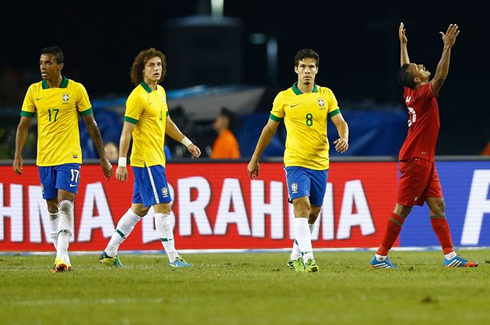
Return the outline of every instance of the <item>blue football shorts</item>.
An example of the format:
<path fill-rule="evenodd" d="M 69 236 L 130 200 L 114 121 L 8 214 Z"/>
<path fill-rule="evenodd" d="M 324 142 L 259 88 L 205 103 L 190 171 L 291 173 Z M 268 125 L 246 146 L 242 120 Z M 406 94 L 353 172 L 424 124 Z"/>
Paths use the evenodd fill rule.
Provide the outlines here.
<path fill-rule="evenodd" d="M 54 166 L 49 166 L 45 167 L 41 166 L 38 167 L 43 197 L 45 200 L 56 198 L 58 194 L 58 190 L 64 190 L 76 194 L 78 193 L 78 188 L 80 180 L 80 173 L 81 165 L 77 163 L 71 163 Z"/>
<path fill-rule="evenodd" d="M 288 167 L 285 167 L 288 190 L 289 200 L 291 203 L 294 199 L 307 196 L 309 199 L 311 204 L 317 206 L 322 206 L 327 185 L 328 177 L 328 169 L 324 170 L 314 170 L 307 168 L 296 166 L 292 166 Z"/>
<path fill-rule="evenodd" d="M 171 202 L 172 200 L 165 173 L 165 167 L 159 165 L 148 167 L 132 167 L 134 174 L 134 183 L 132 203 L 141 203 L 146 207 L 152 206 L 156 204 L 167 203 Z"/>

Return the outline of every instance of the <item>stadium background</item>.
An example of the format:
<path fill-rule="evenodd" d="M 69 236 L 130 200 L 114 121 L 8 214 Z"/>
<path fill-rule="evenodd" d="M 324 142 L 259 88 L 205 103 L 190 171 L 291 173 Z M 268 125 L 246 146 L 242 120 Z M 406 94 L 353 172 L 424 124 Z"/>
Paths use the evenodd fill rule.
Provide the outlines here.
<path fill-rule="evenodd" d="M 52 5 L 43 3 L 33 6 L 12 2 L 12 14 L 1 20 L 2 46 L 0 53 L 0 158 L 4 166 L 0 168 L 0 250 L 51 250 L 44 237 L 42 200 L 32 207 L 29 202 L 39 194 L 36 167 L 29 168 L 29 176 L 19 177 L 11 171 L 16 126 L 23 97 L 29 85 L 39 80 L 38 60 L 41 47 L 56 44 L 64 50 L 66 61 L 63 75 L 83 83 L 88 90 L 104 140 L 118 142 L 125 99 L 131 90 L 128 73 L 133 58 L 140 50 L 155 46 L 167 54 L 169 75 L 163 85 L 168 91 L 171 117 L 203 149 L 204 158 L 192 166 L 181 146 L 168 140 L 174 157 L 169 162 L 169 171 L 175 190 L 190 177 L 203 177 L 209 182 L 213 200 L 205 207 L 212 233 L 198 232 L 198 217 L 188 211 L 192 236 L 182 231 L 182 224 L 176 224 L 176 236 L 182 236 L 178 244 L 186 249 L 244 248 L 277 248 L 290 246 L 287 203 L 278 204 L 283 210 L 269 210 L 273 187 L 282 193 L 282 203 L 286 195 L 279 157 L 283 151 L 284 129 L 280 129 L 264 156 L 270 159 L 270 175 L 263 175 L 260 211 L 253 210 L 251 190 L 254 185 L 245 176 L 245 166 L 267 117 L 274 95 L 294 83 L 293 58 L 297 50 L 308 46 L 321 54 L 318 84 L 330 87 L 334 91 L 351 130 L 351 148 L 343 159 L 334 152 L 330 180 L 333 184 L 332 239 L 322 224 L 317 247 L 375 247 L 383 230 L 382 222 L 393 207 L 397 173 L 396 155 L 406 133 L 406 114 L 395 75 L 399 65 L 398 24 L 403 19 L 407 29 L 410 59 L 424 64 L 434 73 L 443 46 L 437 31 L 446 29 L 449 23 L 458 23 L 462 31 L 453 51 L 449 76 L 439 99 L 442 126 L 438 145 L 441 179 L 448 207 L 448 214 L 456 244 L 460 246 L 487 246 L 490 233 L 487 172 L 490 168 L 489 160 L 480 155 L 490 138 L 490 112 L 486 98 L 490 68 L 485 62 L 490 55 L 489 36 L 483 25 L 490 5 L 467 3 L 443 7 L 434 2 L 411 2 L 409 7 L 399 2 L 318 2 L 312 5 L 271 1 L 259 4 L 249 1 L 224 1 L 224 18 L 212 10 L 211 1 L 148 1 L 143 4 L 90 1 Z M 113 179 L 108 183 L 101 181 L 98 166 L 90 166 L 90 159 L 97 158 L 82 124 L 82 144 L 86 165 L 83 169 L 82 192 L 77 201 L 77 229 L 72 249 L 99 250 L 104 246 L 116 222 L 129 204 L 130 182 L 116 197 L 111 193 L 119 184 Z M 217 163 L 205 159 L 215 137 L 212 122 L 223 106 L 233 109 L 240 121 L 235 130 L 244 159 Z M 427 209 L 415 209 L 397 246 L 437 246 L 427 218 Z M 351 196 L 349 237 L 337 238 L 347 183 L 363 190 L 372 222 L 360 227 L 359 197 Z M 224 185 L 237 183 L 243 196 L 229 189 L 225 233 L 216 233 L 216 220 L 219 208 L 214 198 L 223 194 Z M 92 195 L 91 211 L 83 211 L 87 189 L 102 186 L 113 223 L 100 223 L 101 203 Z M 140 227 L 125 249 L 160 249 L 154 239 L 146 243 Z M 35 159 L 35 126 L 34 122 L 23 158 Z M 241 197 L 248 224 L 239 234 L 237 206 Z M 275 238 L 271 228 L 276 213 L 281 213 L 282 238 Z M 469 240 L 462 240 L 467 218 L 472 222 Z M 79 241 L 81 228 L 88 229 L 91 241 Z M 177 192 L 175 215 L 179 219 L 181 194 Z M 197 192 L 188 188 L 189 201 L 198 200 Z M 336 136 L 331 126 L 328 137 Z"/>

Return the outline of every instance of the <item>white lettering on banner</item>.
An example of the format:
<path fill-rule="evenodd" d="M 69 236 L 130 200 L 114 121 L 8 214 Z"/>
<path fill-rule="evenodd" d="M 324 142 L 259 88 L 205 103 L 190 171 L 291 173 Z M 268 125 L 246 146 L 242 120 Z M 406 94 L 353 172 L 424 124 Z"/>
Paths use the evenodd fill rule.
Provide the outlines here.
<path fill-rule="evenodd" d="M 473 176 L 466 215 L 462 233 L 461 245 L 477 245 L 480 237 L 484 214 L 490 214 L 490 201 L 488 197 L 490 185 L 490 170 L 475 170 Z"/>
<path fill-rule="evenodd" d="M 335 232 L 334 223 L 334 210 L 333 187 L 333 183 L 327 183 L 326 191 L 323 202 L 322 210 L 317 223 L 321 222 L 322 234 L 322 240 L 334 240 L 334 230 Z M 318 238 L 318 229 L 320 225 L 315 225 L 316 231 L 316 238 Z"/>
<path fill-rule="evenodd" d="M 78 235 L 78 241 L 83 242 L 90 241 L 91 239 L 93 229 L 101 228 L 104 238 L 111 237 L 115 229 L 112 217 L 102 183 L 98 182 L 97 183 L 87 184 L 80 223 L 80 227 Z M 99 215 L 94 217 L 94 207 L 96 204 Z"/>
<path fill-rule="evenodd" d="M 41 227 L 44 231 L 44 236 L 47 242 L 52 243 L 52 239 L 50 235 L 51 228 L 50 224 L 49 215 L 46 202 L 42 196 L 42 191 L 40 186 L 28 186 L 29 212 L 29 224 L 30 242 L 35 243 L 42 243 Z"/>
<path fill-rule="evenodd" d="M 10 207 L 6 207 L 4 204 L 4 196 L 3 185 L 4 184 L 0 183 L 0 240 L 4 240 L 4 235 L 5 231 L 4 226 L 4 217 L 10 217 L 10 237 L 12 242 L 23 242 L 23 198 L 22 185 L 12 184 L 10 186 Z"/>
<path fill-rule="evenodd" d="M 204 177 L 190 177 L 186 178 L 178 179 L 179 216 L 179 236 L 188 236 L 192 235 L 192 223 L 191 219 L 193 214 L 200 235 L 211 235 L 212 231 L 208 216 L 205 210 L 209 203 L 211 198 L 211 190 L 210 185 Z M 191 189 L 196 189 L 198 194 L 196 201 L 191 201 Z"/>
<path fill-rule="evenodd" d="M 232 223 L 236 223 L 239 235 L 244 236 L 250 236 L 250 228 L 242 192 L 241 189 L 239 180 L 232 178 L 225 178 L 224 180 L 217 213 L 215 226 L 214 227 L 214 234 L 219 235 L 226 235 L 228 224 Z M 234 209 L 231 211 L 232 205 Z"/>
<path fill-rule="evenodd" d="M 270 215 L 271 223 L 271 239 L 280 239 L 284 238 L 283 209 L 284 202 L 283 199 L 283 192 L 284 182 L 270 181 L 270 204 L 265 203 L 265 186 L 264 181 L 256 180 L 251 180 L 251 208 L 252 230 L 252 237 L 265 237 L 265 216 L 266 214 Z"/>
<path fill-rule="evenodd" d="M 142 218 L 142 240 L 145 244 L 156 240 L 160 240 L 160 236 L 156 228 L 154 220 L 154 210 L 152 206 L 148 211 L 147 215 Z M 172 229 L 174 229 L 175 225 L 175 215 L 173 211 L 171 211 L 169 217 Z M 170 195 L 173 199 L 175 197 L 174 188 L 169 183 L 168 185 Z M 171 207 L 174 201 L 170 201 Z"/>
<path fill-rule="evenodd" d="M 345 185 L 337 234 L 337 239 L 347 239 L 351 237 L 351 229 L 355 226 L 360 226 L 361 233 L 364 236 L 374 233 L 375 229 L 374 225 L 363 189 L 362 184 L 360 180 L 355 180 L 346 182 Z M 358 213 L 353 213 L 354 206 L 356 207 Z"/>

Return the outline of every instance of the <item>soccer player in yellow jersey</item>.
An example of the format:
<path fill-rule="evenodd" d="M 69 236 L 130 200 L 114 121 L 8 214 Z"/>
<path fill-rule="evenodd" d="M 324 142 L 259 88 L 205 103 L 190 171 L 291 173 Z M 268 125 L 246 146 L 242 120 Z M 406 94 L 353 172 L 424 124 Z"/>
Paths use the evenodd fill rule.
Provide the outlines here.
<path fill-rule="evenodd" d="M 165 89 L 159 85 L 166 75 L 166 60 L 163 53 L 153 48 L 139 52 L 131 68 L 131 81 L 136 87 L 127 99 L 123 128 L 120 140 L 118 167 L 116 171 L 116 178 L 123 182 L 128 179 L 127 158 L 131 136 L 133 140 L 131 159 L 131 164 L 135 178 L 134 183 L 132 205 L 119 221 L 117 227 L 106 248 L 102 253 L 99 260 L 101 264 L 119 267 L 123 266 L 117 255 L 118 246 L 129 236 L 138 221 L 147 214 L 151 206 L 153 206 L 155 223 L 171 267 L 188 267 L 192 265 L 180 257 L 175 248 L 173 233 L 169 217 L 171 210 L 171 198 L 165 174 L 165 163 L 164 144 L 165 134 L 185 145 L 194 158 L 198 158 L 201 154 L 200 149 L 196 146 L 182 133 L 171 119 L 168 113 Z"/>
<path fill-rule="evenodd" d="M 47 47 L 42 50 L 39 63 L 43 81 L 32 84 L 28 90 L 23 103 L 20 122 L 17 129 L 13 169 L 18 174 L 22 174 L 23 170 L 22 150 L 27 138 L 30 121 L 36 114 L 38 125 L 37 160 L 43 196 L 47 203 L 50 218 L 51 230 L 51 237 L 57 250 L 53 272 L 63 272 L 72 270 L 68 252 L 69 241 L 74 229 L 74 220 L 73 205 L 78 189 L 80 178 L 80 168 L 82 161 L 82 155 L 79 136 L 78 118 L 80 114 L 97 148 L 103 173 L 107 180 L 112 176 L 112 166 L 105 156 L 103 142 L 94 117 L 87 92 L 83 85 L 63 76 L 64 58 L 62 50 L 57 47 Z"/>
<path fill-rule="evenodd" d="M 340 112 L 337 101 L 332 91 L 328 88 L 315 85 L 315 77 L 319 70 L 319 55 L 311 49 L 302 49 L 295 56 L 295 71 L 299 80 L 290 88 L 279 93 L 275 98 L 269 119 L 260 136 L 254 152 L 248 166 L 248 173 L 252 179 L 259 176 L 259 159 L 274 135 L 280 122 L 284 120 L 287 134 L 284 157 L 284 163 L 288 188 L 289 199 L 294 208 L 295 222 L 294 226 L 296 239 L 287 265 L 298 272 L 317 272 L 319 268 L 313 256 L 311 238 L 311 231 L 320 212 L 326 190 L 329 164 L 329 143 L 327 137 L 327 118 L 330 118 L 337 129 L 339 138 L 333 142 L 337 151 L 343 153 L 348 149 L 348 126 Z"/>

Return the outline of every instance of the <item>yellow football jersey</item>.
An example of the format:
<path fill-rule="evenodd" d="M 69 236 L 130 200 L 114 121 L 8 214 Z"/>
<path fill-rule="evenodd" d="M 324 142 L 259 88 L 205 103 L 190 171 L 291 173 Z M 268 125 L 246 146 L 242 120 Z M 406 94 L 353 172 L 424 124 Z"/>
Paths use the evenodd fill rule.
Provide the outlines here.
<path fill-rule="evenodd" d="M 152 91 L 150 87 L 145 82 L 141 82 L 131 93 L 126 102 L 126 108 L 124 120 L 136 125 L 132 135 L 133 140 L 131 158 L 131 166 L 140 167 L 159 165 L 165 166 L 164 142 L 166 129 L 166 121 L 168 114 L 168 107 L 166 101 L 166 94 L 164 88 L 158 85 L 156 90 Z"/>
<path fill-rule="evenodd" d="M 329 168 L 329 143 L 327 137 L 327 119 L 332 117 L 340 112 L 337 101 L 332 91 L 328 88 L 315 85 L 312 93 L 302 93 L 295 83 L 292 87 L 279 93 L 276 97 L 274 101 L 270 116 L 271 119 L 278 122 L 284 119 L 284 121 L 287 133 L 284 157 L 284 163 L 286 167 L 292 166 L 296 166 L 308 168 L 315 170 L 324 170 Z"/>
<path fill-rule="evenodd" d="M 82 163 L 82 156 L 79 133 L 78 120 L 78 112 L 83 116 L 92 113 L 91 104 L 86 90 L 83 85 L 65 77 L 64 76 L 59 88 L 50 88 L 45 80 L 32 84 L 29 88 L 24 100 L 21 112 L 21 116 L 32 117 L 37 114 L 38 126 L 37 153 L 37 166 L 54 166 L 69 163 Z"/>

